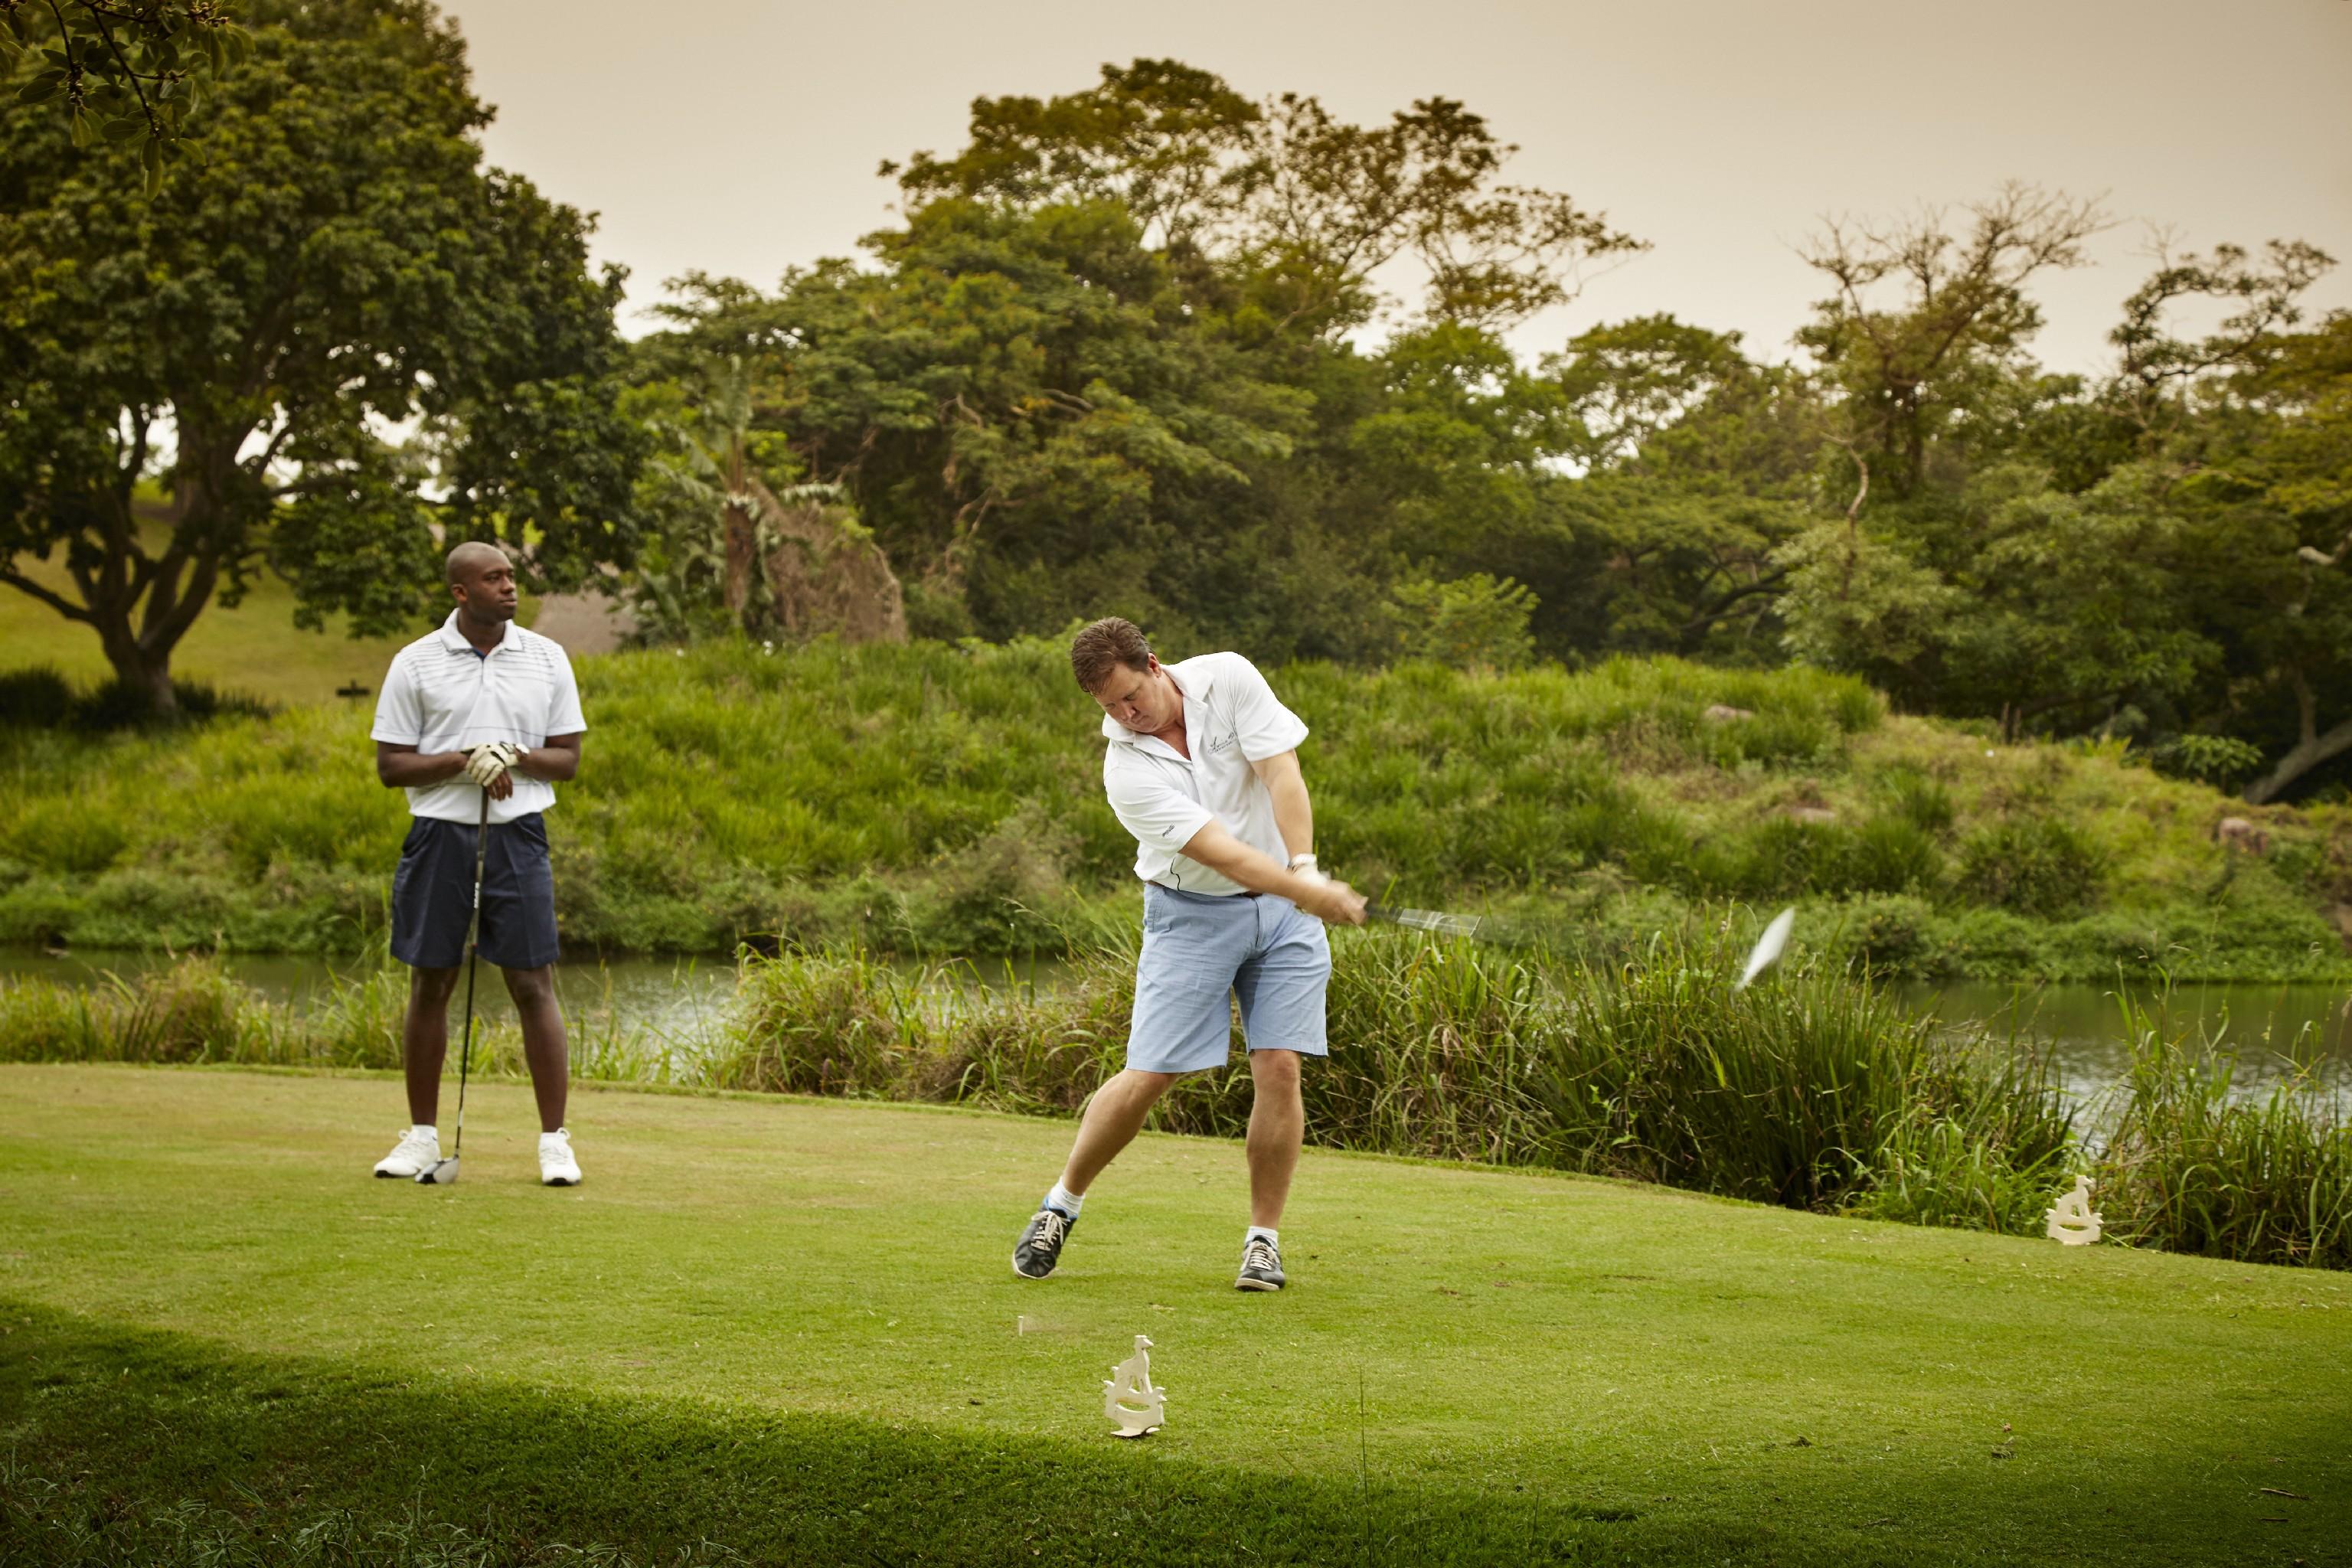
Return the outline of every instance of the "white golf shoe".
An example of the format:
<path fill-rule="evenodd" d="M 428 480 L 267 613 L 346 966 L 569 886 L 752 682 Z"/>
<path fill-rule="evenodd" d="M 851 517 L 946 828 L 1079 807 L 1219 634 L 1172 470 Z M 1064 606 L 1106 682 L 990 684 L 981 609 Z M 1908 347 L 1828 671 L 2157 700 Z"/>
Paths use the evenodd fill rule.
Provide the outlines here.
<path fill-rule="evenodd" d="M 403 1135 L 391 1152 L 373 1166 L 373 1175 L 379 1178 L 412 1179 L 436 1164 L 439 1159 L 437 1131 L 435 1128 L 412 1126 Z"/>
<path fill-rule="evenodd" d="M 568 1129 L 560 1129 L 555 1131 L 541 1134 L 539 1142 L 539 1158 L 542 1185 L 567 1186 L 578 1184 L 582 1181 L 583 1173 L 571 1149 Z"/>

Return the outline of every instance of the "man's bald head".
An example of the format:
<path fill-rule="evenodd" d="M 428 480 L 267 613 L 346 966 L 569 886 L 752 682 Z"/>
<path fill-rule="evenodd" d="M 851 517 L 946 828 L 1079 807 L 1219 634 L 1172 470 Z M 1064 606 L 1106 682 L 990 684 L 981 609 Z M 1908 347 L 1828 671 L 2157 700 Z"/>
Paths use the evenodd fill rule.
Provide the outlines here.
<path fill-rule="evenodd" d="M 466 542 L 458 544 L 448 552 L 446 563 L 446 581 L 452 587 L 473 582 L 488 567 L 508 565 L 506 555 L 495 546 L 482 542 Z"/>
<path fill-rule="evenodd" d="M 469 542 L 458 544 L 447 553 L 446 567 L 448 585 L 463 614 L 470 616 L 478 626 L 512 619 L 518 605 L 516 580 L 513 566 L 504 552 L 487 542 Z"/>

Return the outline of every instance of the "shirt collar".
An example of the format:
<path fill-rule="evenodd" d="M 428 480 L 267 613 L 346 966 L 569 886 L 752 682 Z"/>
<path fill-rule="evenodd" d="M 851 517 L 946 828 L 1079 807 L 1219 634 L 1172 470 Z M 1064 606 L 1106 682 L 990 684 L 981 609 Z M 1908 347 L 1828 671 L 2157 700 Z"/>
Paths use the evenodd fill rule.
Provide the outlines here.
<path fill-rule="evenodd" d="M 443 646 L 449 650 L 482 653 L 485 658 L 514 643 L 516 633 L 521 629 L 514 621 L 508 622 L 499 644 L 486 652 L 477 649 L 457 627 L 459 611 L 453 608 L 442 625 L 439 636 Z"/>
<path fill-rule="evenodd" d="M 1191 723 L 1193 704 L 1204 702 L 1213 689 L 1213 678 L 1211 668 L 1192 667 L 1205 665 L 1205 660 L 1198 658 L 1161 667 L 1177 682 L 1180 692 L 1185 699 L 1187 723 Z M 1106 713 L 1102 721 L 1102 733 L 1111 742 L 1134 747 L 1153 737 L 1138 734 Z M 1160 742 L 1161 748 L 1172 756 L 1178 754 Z M 1183 671 L 1180 679 L 1177 673 L 1180 669 Z"/>

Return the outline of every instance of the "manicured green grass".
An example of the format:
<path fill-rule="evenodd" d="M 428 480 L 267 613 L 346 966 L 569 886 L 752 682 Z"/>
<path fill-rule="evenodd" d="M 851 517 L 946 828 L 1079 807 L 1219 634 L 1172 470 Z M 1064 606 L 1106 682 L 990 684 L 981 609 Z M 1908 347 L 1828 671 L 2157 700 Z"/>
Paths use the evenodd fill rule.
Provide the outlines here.
<path fill-rule="evenodd" d="M 1057 1279 L 1021 1282 L 1004 1266 L 1012 1234 L 1066 1148 L 1066 1122 L 791 1100 L 582 1093 L 572 1118 L 589 1182 L 569 1193 L 532 1185 L 526 1090 L 476 1086 L 462 1184 L 433 1190 L 364 1176 L 401 1117 L 393 1081 L 221 1071 L 19 1066 L 0 1070 L 0 1539 L 12 1561 L 571 1561 L 598 1546 L 638 1561 L 1057 1562 L 2344 1563 L 2352 1535 L 2352 1279 L 2189 1258 L 1854 1222 L 1601 1182 L 1308 1152 L 1284 1234 L 1297 1283 L 1277 1298 L 1232 1292 L 1244 1188 L 1239 1148 L 1225 1141 L 1147 1136 L 1097 1188 Z M 1140 1447 L 1108 1438 L 1099 1383 L 1138 1331 L 1151 1335 L 1171 1422 Z M 335 1560 L 299 1542 L 301 1530 L 383 1550 Z"/>

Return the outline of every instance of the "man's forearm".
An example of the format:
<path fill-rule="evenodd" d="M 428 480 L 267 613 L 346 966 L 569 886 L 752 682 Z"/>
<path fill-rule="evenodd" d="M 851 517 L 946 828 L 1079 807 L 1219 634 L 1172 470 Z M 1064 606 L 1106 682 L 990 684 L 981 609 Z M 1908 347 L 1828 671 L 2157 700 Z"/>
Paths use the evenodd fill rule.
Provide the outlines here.
<path fill-rule="evenodd" d="M 381 756 L 378 763 L 379 779 L 387 787 L 425 787 L 459 776 L 464 773 L 467 758 L 465 752 L 422 753 L 411 752 Z"/>
<path fill-rule="evenodd" d="M 1182 847 L 1181 852 L 1189 858 L 1210 868 L 1251 891 L 1274 894 L 1297 901 L 1314 884 L 1233 835 L 1219 823 L 1207 824 Z"/>

